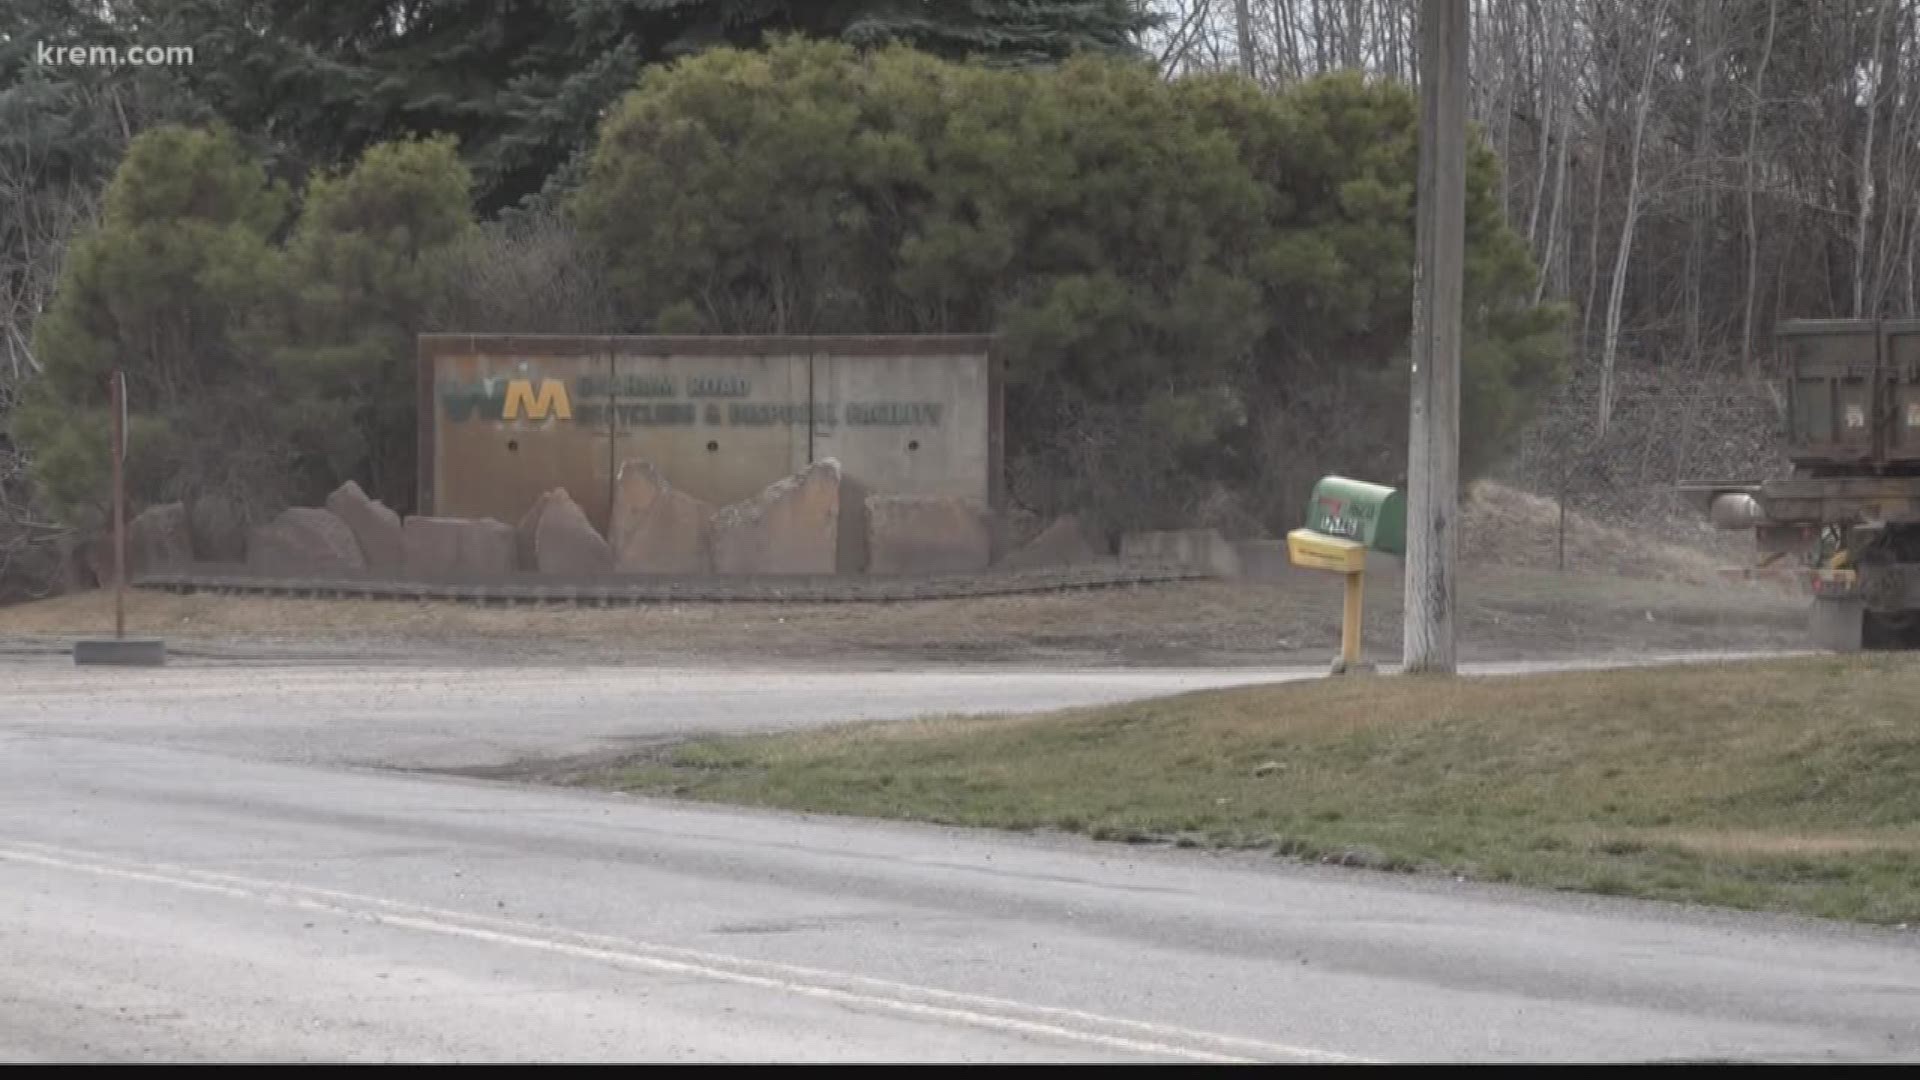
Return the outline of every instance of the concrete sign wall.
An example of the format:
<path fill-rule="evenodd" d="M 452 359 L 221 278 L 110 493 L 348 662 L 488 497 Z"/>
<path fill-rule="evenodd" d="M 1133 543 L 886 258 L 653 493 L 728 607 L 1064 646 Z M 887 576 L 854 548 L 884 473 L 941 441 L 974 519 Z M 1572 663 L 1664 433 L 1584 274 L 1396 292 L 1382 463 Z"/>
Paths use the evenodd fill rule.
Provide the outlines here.
<path fill-rule="evenodd" d="M 609 523 L 614 472 L 622 460 L 651 460 L 674 487 L 718 506 L 741 500 L 820 459 L 832 457 L 869 490 L 893 494 L 967 497 L 998 506 L 1001 493 L 1001 383 L 985 336 L 774 337 L 618 337 L 431 334 L 420 337 L 420 513 L 451 517 L 493 517 L 511 524 L 547 489 L 563 486 L 603 532 Z"/>

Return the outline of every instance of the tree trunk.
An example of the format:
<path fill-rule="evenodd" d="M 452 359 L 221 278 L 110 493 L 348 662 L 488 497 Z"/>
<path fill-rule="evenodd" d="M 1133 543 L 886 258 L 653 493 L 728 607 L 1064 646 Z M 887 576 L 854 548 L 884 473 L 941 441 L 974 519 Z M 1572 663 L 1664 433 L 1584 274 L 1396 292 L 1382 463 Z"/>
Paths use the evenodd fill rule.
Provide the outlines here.
<path fill-rule="evenodd" d="M 1702 350 L 1703 327 L 1703 281 L 1706 277 L 1707 235 L 1715 214 L 1714 186 L 1711 177 L 1695 177 L 1686 267 L 1682 279 L 1685 289 L 1685 321 L 1684 354 L 1691 360 L 1698 359 Z M 1718 82 L 1719 52 L 1721 48 L 1719 4 L 1706 3 L 1696 6 L 1693 16 L 1697 21 L 1696 56 L 1702 84 L 1701 107 L 1695 132 L 1693 169 L 1710 170 L 1713 159 L 1714 92 Z"/>
<path fill-rule="evenodd" d="M 1250 0 L 1235 0 L 1235 18 L 1237 43 L 1242 71 L 1248 78 L 1257 78 L 1256 57 L 1250 7 Z"/>
<path fill-rule="evenodd" d="M 1626 207 L 1614 263 L 1603 343 L 1596 436 L 1604 440 L 1611 419 L 1613 386 L 1626 277 L 1641 205 L 1641 164 L 1645 127 L 1651 103 L 1651 85 L 1667 3 L 1662 0 L 1655 11 L 1648 37 L 1647 54 L 1636 109 L 1629 154 L 1629 179 L 1626 194 Z"/>
<path fill-rule="evenodd" d="M 1557 118 L 1556 104 L 1560 97 L 1551 50 L 1542 48 L 1537 51 L 1543 53 L 1542 64 L 1545 74 L 1539 95 L 1541 110 L 1540 136 L 1536 145 L 1536 163 L 1532 203 L 1529 209 L 1526 236 L 1531 249 L 1538 251 L 1538 228 L 1546 195 L 1547 180 L 1552 167 L 1553 158 L 1549 151 L 1552 140 L 1554 123 Z M 1529 40 L 1535 40 L 1543 36 L 1538 33 L 1539 12 L 1540 4 L 1529 4 Z"/>
<path fill-rule="evenodd" d="M 1885 70 L 1875 70 L 1866 105 L 1867 126 L 1863 156 L 1859 172 L 1854 252 L 1852 312 L 1855 318 L 1865 317 L 1866 311 L 1868 264 L 1868 234 L 1875 196 L 1873 166 L 1879 100 L 1888 75 Z M 1871 52 L 1876 68 L 1882 56 L 1881 45 L 1890 0 L 1882 0 L 1876 14 Z"/>
<path fill-rule="evenodd" d="M 1764 80 L 1771 57 L 1777 21 L 1777 0 L 1769 0 L 1767 24 L 1762 52 L 1756 67 L 1750 109 L 1745 164 L 1746 171 L 1745 196 L 1747 235 L 1747 265 L 1742 344 L 1742 368 L 1750 378 L 1756 374 L 1754 350 L 1755 311 L 1758 288 L 1759 240 L 1756 207 L 1756 169 L 1758 161 L 1758 134 L 1760 113 L 1764 105 Z"/>
<path fill-rule="evenodd" d="M 1540 274 L 1534 294 L 1534 302 L 1539 304 L 1550 288 L 1558 295 L 1564 295 L 1570 286 L 1569 259 L 1565 246 L 1560 241 L 1570 215 L 1564 211 L 1567 200 L 1570 146 L 1573 136 L 1573 96 L 1561 85 L 1568 81 L 1571 65 L 1566 44 L 1571 34 L 1564 34 L 1552 50 L 1555 57 L 1555 92 L 1564 98 L 1559 111 L 1561 129 L 1555 150 L 1554 181 L 1551 209 L 1547 223 L 1545 245 L 1541 257 Z"/>

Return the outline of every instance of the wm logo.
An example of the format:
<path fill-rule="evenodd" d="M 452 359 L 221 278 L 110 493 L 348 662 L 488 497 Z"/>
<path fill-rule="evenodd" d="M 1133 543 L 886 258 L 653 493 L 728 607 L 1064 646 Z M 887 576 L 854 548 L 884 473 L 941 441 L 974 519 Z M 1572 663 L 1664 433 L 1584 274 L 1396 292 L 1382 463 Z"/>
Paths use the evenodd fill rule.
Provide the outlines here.
<path fill-rule="evenodd" d="M 487 379 L 477 387 L 447 390 L 440 397 L 448 420 L 458 423 L 476 419 L 486 421 L 519 420 L 573 419 L 570 397 L 565 384 L 557 380 L 543 379 L 536 388 L 531 380 L 521 379 L 506 380 L 503 392 L 500 380 Z"/>
<path fill-rule="evenodd" d="M 523 413 L 529 420 L 545 420 L 551 415 L 557 419 L 572 420 L 570 399 L 564 383 L 557 380 L 545 379 L 541 380 L 537 394 L 529 380 L 516 379 L 508 381 L 502 413 L 503 420 L 519 420 Z"/>

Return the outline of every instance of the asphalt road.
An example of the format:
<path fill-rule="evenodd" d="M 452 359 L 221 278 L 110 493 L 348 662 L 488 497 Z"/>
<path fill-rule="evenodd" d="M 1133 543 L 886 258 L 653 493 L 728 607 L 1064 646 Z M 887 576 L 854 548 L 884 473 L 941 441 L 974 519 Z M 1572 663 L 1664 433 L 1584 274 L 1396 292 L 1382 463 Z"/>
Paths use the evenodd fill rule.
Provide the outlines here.
<path fill-rule="evenodd" d="M 1280 864 L 1265 860 L 710 808 L 392 770 L 488 766 L 519 758 L 600 752 L 694 731 L 765 729 L 841 719 L 1047 707 L 1307 673 L 1242 671 L 515 669 L 209 664 L 148 672 L 80 670 L 48 657 L 0 665 L 0 1059 L 1327 1060 L 1770 1058 L 1920 1058 L 1920 943 L 1912 934 Z"/>

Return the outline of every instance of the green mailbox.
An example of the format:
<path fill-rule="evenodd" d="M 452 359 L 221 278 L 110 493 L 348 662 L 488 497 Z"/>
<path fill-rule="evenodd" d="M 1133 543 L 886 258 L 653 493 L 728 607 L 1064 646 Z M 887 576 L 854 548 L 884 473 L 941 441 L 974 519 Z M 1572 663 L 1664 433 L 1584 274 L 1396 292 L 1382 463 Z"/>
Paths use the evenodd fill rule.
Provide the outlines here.
<path fill-rule="evenodd" d="M 1370 549 L 1397 556 L 1405 554 L 1406 509 L 1404 492 L 1386 486 L 1329 475 L 1315 484 L 1309 504 L 1306 528 L 1324 535 L 1358 542 Z"/>

